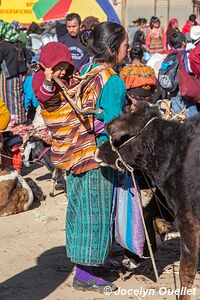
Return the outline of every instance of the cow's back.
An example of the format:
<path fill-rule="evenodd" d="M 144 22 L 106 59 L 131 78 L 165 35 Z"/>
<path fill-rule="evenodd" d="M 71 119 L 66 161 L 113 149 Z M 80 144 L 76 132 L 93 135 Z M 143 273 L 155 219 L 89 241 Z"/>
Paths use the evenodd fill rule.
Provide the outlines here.
<path fill-rule="evenodd" d="M 166 190 L 165 196 L 169 199 L 171 203 L 176 203 L 177 209 L 181 208 L 185 210 L 194 212 L 200 221 L 200 183 L 199 179 L 200 171 L 200 116 L 199 114 L 193 118 L 189 119 L 181 126 L 180 130 L 177 135 L 177 140 L 175 158 L 174 165 L 173 167 L 175 171 L 166 182 L 164 186 L 164 190 Z"/>

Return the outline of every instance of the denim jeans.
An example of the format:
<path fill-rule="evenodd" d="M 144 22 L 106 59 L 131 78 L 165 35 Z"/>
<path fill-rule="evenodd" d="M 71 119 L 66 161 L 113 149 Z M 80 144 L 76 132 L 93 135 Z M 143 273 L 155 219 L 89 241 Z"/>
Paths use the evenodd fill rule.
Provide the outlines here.
<path fill-rule="evenodd" d="M 185 105 L 186 108 L 186 117 L 188 118 L 192 117 L 196 114 L 198 113 L 197 107 L 196 104 L 190 102 L 185 99 L 183 99 L 180 93 L 180 91 L 177 91 L 179 92 L 175 95 L 171 96 L 170 101 L 171 99 L 172 108 L 173 112 L 177 114 L 178 113 L 182 110 Z"/>

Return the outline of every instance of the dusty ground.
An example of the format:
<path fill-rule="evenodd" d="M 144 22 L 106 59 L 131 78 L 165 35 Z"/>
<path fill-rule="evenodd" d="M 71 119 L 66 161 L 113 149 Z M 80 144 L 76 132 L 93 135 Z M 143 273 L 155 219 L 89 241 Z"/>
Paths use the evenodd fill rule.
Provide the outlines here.
<path fill-rule="evenodd" d="M 179 238 L 177 237 L 165 242 L 164 246 L 158 252 L 155 257 L 159 273 L 159 281 L 155 284 L 151 263 L 147 260 L 125 281 L 119 278 L 115 281 L 119 288 L 119 295 L 112 294 L 108 296 L 90 292 L 76 292 L 71 286 L 74 272 L 73 267 L 74 267 L 66 257 L 65 250 L 65 227 L 66 199 L 64 194 L 60 194 L 53 198 L 47 197 L 46 201 L 42 202 L 40 206 L 27 212 L 16 215 L 0 218 L 0 255 L 1 259 L 0 266 L 0 300 L 8 299 L 11 300 L 33 300 L 46 299 L 50 300 L 83 299 L 95 300 L 108 299 L 143 299 L 147 300 L 170 299 L 176 299 L 176 295 L 170 296 L 170 291 L 166 292 L 167 289 L 177 290 L 179 283 L 178 277 L 179 261 Z M 50 177 L 45 167 L 35 169 L 28 175 L 35 179 L 40 186 L 47 196 L 50 186 Z M 200 275 L 197 273 L 192 299 L 200 300 Z"/>

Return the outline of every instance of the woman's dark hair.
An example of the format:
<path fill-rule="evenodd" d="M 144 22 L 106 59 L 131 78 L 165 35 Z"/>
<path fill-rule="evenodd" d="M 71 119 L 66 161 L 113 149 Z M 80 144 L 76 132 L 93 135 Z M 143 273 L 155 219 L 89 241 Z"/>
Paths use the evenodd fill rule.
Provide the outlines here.
<path fill-rule="evenodd" d="M 108 22 L 103 22 L 99 24 L 95 27 L 91 33 L 91 36 L 89 36 L 87 42 L 87 46 L 88 50 L 93 57 L 94 61 L 99 62 L 105 62 L 109 63 L 114 62 L 119 51 L 120 46 L 123 41 L 124 41 L 126 34 L 124 27 L 116 23 L 107 21 Z"/>
<path fill-rule="evenodd" d="M 152 16 L 150 22 L 150 28 L 152 29 L 154 24 L 158 22 L 159 22 L 160 25 L 160 19 L 158 17 L 154 16 Z"/>
<path fill-rule="evenodd" d="M 129 53 L 131 60 L 131 61 L 135 59 L 137 59 L 142 60 L 143 56 L 143 50 L 141 46 L 142 45 L 135 43 L 137 44 L 133 44 Z"/>
<path fill-rule="evenodd" d="M 147 19 L 145 18 L 140 18 L 140 25 L 144 25 L 147 24 Z"/>
<path fill-rule="evenodd" d="M 189 21 L 193 22 L 191 23 L 196 23 L 196 15 L 195 14 L 191 14 L 189 17 Z"/>
<path fill-rule="evenodd" d="M 186 42 L 186 38 L 185 35 L 181 32 L 173 32 L 170 36 L 170 44 L 173 48 L 178 49 L 178 48 L 182 48 L 183 42 L 187 43 Z"/>
<path fill-rule="evenodd" d="M 85 18 L 82 22 L 82 29 L 85 29 L 90 30 L 94 29 L 96 25 L 100 23 L 98 18 L 97 18 L 93 16 L 89 16 Z"/>
<path fill-rule="evenodd" d="M 137 19 L 132 21 L 132 23 L 137 25 L 137 27 L 140 23 L 140 18 Z"/>
<path fill-rule="evenodd" d="M 29 25 L 27 32 L 25 33 L 28 35 L 34 33 L 39 35 L 42 34 L 43 29 L 37 24 L 37 23 L 33 22 Z"/>
<path fill-rule="evenodd" d="M 92 30 L 84 29 L 80 32 L 79 37 L 81 42 L 85 47 L 87 44 L 87 42 L 89 38 L 90 38 L 92 34 Z"/>

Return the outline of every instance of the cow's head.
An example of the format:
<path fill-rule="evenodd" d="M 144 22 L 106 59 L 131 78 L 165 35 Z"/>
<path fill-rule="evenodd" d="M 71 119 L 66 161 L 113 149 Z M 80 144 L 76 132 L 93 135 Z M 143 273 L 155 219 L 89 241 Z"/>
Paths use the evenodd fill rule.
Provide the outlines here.
<path fill-rule="evenodd" d="M 116 148 L 122 157 L 125 162 L 132 166 L 140 166 L 140 160 L 142 155 L 143 147 L 143 142 L 147 134 L 147 130 L 143 130 L 149 121 L 155 118 L 160 118 L 161 116 L 158 108 L 147 103 L 141 100 L 133 112 L 127 115 L 122 115 L 119 117 L 114 119 L 107 124 L 106 129 L 111 138 L 112 146 L 110 140 L 106 141 L 103 145 L 99 147 L 96 153 L 96 160 L 102 165 L 109 165 L 115 168 L 115 163 L 118 156 L 117 152 L 113 151 L 112 144 Z M 132 137 L 136 137 L 125 145 L 122 145 Z M 119 167 L 122 167 L 121 163 Z"/>

